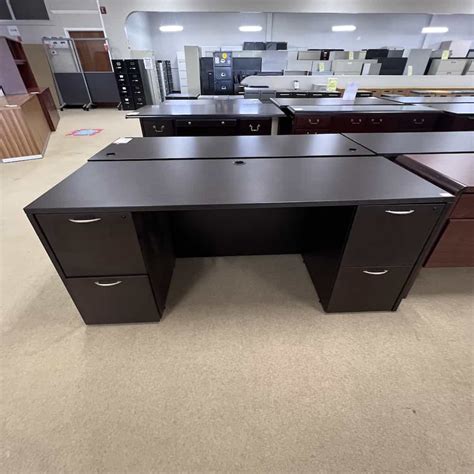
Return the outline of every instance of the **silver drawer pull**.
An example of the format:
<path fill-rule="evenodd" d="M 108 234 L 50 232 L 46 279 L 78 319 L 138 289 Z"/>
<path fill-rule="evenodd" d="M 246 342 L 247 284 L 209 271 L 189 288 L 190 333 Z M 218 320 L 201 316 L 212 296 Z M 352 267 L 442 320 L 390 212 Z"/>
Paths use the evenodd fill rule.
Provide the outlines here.
<path fill-rule="evenodd" d="M 164 132 L 165 126 L 163 125 L 162 124 L 158 130 L 157 125 L 153 125 L 152 127 L 155 132 L 158 133 L 162 133 Z"/>
<path fill-rule="evenodd" d="M 320 123 L 320 119 L 316 119 L 314 122 L 312 119 L 308 119 L 309 124 L 314 125 L 318 125 Z"/>
<path fill-rule="evenodd" d="M 373 275 L 378 276 L 383 275 L 389 272 L 387 271 L 389 270 L 385 270 L 377 272 L 371 271 L 363 270 L 363 273 L 370 275 Z"/>
<path fill-rule="evenodd" d="M 85 224 L 92 223 L 96 222 L 101 221 L 101 218 L 83 219 L 70 219 L 72 218 L 68 219 L 71 223 L 80 224 Z"/>
<path fill-rule="evenodd" d="M 97 281 L 95 281 L 94 284 L 100 287 L 109 287 L 116 286 L 122 283 L 122 281 L 117 281 L 109 283 L 101 283 Z"/>
<path fill-rule="evenodd" d="M 255 127 L 251 124 L 249 124 L 250 131 L 253 132 L 258 132 L 260 129 L 261 124 L 257 124 L 257 126 Z"/>
<path fill-rule="evenodd" d="M 389 214 L 398 215 L 407 215 L 411 214 L 415 212 L 414 210 L 400 211 L 386 210 L 385 212 Z"/>

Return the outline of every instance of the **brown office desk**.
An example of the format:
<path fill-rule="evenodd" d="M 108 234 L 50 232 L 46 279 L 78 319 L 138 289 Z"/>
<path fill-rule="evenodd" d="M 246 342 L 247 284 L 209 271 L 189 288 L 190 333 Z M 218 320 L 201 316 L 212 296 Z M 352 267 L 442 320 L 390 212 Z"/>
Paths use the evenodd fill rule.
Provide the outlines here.
<path fill-rule="evenodd" d="M 425 263 L 426 267 L 474 267 L 474 152 L 464 154 L 451 154 L 407 155 L 398 157 L 397 162 L 424 178 L 456 195 L 456 201 L 449 214 L 443 230 L 430 253 Z"/>
<path fill-rule="evenodd" d="M 60 117 L 49 88 L 45 87 L 41 87 L 34 90 L 30 90 L 30 94 L 36 94 L 38 98 L 46 119 L 51 131 L 55 131 L 59 122 Z"/>
<path fill-rule="evenodd" d="M 438 122 L 438 130 L 453 131 L 474 131 L 474 103 L 446 103 L 440 104 L 430 103 L 429 107 L 443 112 L 443 115 Z"/>

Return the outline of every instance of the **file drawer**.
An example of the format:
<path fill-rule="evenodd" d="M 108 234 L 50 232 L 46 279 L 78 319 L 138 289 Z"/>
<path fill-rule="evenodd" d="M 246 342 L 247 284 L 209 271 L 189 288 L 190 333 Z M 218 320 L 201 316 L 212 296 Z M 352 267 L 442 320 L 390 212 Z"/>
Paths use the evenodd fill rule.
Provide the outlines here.
<path fill-rule="evenodd" d="M 143 135 L 144 137 L 163 136 L 169 136 L 174 135 L 174 129 L 172 120 L 146 119 L 141 119 L 141 123 Z"/>
<path fill-rule="evenodd" d="M 399 118 L 396 117 L 395 114 L 367 114 L 366 125 L 366 132 L 392 132 L 397 131 L 398 127 L 399 127 L 398 122 Z"/>
<path fill-rule="evenodd" d="M 146 273 L 141 251 L 132 216 L 128 213 L 103 213 L 85 214 L 37 214 L 37 220 L 64 272 L 67 277 L 98 275 L 129 275 Z"/>
<path fill-rule="evenodd" d="M 315 130 L 329 128 L 331 124 L 331 116 L 327 115 L 315 115 L 313 116 L 297 117 L 295 121 L 296 125 L 296 128 L 300 129 L 311 130 Z"/>
<path fill-rule="evenodd" d="M 139 276 L 125 276 L 82 278 L 67 278 L 65 284 L 81 315 L 86 324 L 138 323 L 160 321 L 160 314 L 155 302 L 149 279 L 147 275 Z"/>
<path fill-rule="evenodd" d="M 378 265 L 400 266 L 411 265 L 416 261 L 432 230 L 443 210 L 444 205 L 427 205 L 363 206 L 359 207 L 356 213 L 342 261 L 342 266 L 359 266 Z"/>
<path fill-rule="evenodd" d="M 218 80 L 222 80 L 226 79 L 227 80 L 231 80 L 232 78 L 232 68 L 230 67 L 220 67 L 215 69 L 215 79 Z"/>
<path fill-rule="evenodd" d="M 269 135 L 271 132 L 271 119 L 264 120 L 254 119 L 241 119 L 239 122 L 239 133 L 242 135 Z"/>
<path fill-rule="evenodd" d="M 326 310 L 330 312 L 382 311 L 391 311 L 407 280 L 412 267 L 346 267 L 340 269 L 331 295 Z"/>

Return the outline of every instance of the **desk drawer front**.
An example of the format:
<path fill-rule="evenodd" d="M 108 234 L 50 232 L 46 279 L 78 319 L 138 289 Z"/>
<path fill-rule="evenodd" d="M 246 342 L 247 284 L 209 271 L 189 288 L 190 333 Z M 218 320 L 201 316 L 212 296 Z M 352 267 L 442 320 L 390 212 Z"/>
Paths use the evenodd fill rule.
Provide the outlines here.
<path fill-rule="evenodd" d="M 343 132 L 347 131 L 356 132 L 363 131 L 366 129 L 368 120 L 367 115 L 361 114 L 349 114 L 347 115 L 340 115 L 336 117 L 334 121 L 336 122 L 335 128 L 339 131 Z"/>
<path fill-rule="evenodd" d="M 399 123 L 399 131 L 430 131 L 434 130 L 438 116 L 438 114 L 426 113 L 422 114 L 410 114 L 405 117 L 401 117 Z"/>
<path fill-rule="evenodd" d="M 241 135 L 269 135 L 271 132 L 271 119 L 264 120 L 260 119 L 241 119 L 239 122 L 239 129 Z"/>
<path fill-rule="evenodd" d="M 89 324 L 134 323 L 159 321 L 160 317 L 153 295 L 148 276 L 124 276 L 84 278 L 67 278 L 65 284 L 71 295 L 85 322 Z"/>
<path fill-rule="evenodd" d="M 365 206 L 359 207 L 356 213 L 342 261 L 342 266 L 356 266 L 379 265 L 402 266 L 414 264 L 427 240 L 443 209 L 444 205 L 396 205 L 394 206 Z"/>
<path fill-rule="evenodd" d="M 463 194 L 460 198 L 456 204 L 451 214 L 450 218 L 465 219 L 474 219 L 474 194 Z"/>
<path fill-rule="evenodd" d="M 329 128 L 331 124 L 331 117 L 328 115 L 315 115 L 313 116 L 297 117 L 295 121 L 296 125 L 296 128 L 300 129 L 311 130 L 315 130 Z"/>
<path fill-rule="evenodd" d="M 411 271 L 411 267 L 347 267 L 341 269 L 339 273 L 327 308 L 329 312 L 382 311 L 391 311 Z"/>
<path fill-rule="evenodd" d="M 174 129 L 172 120 L 146 119 L 141 119 L 142 132 L 144 137 L 165 136 L 169 136 L 174 135 Z"/>
<path fill-rule="evenodd" d="M 368 114 L 366 121 L 366 130 L 369 132 L 387 132 L 396 131 L 398 128 L 398 119 L 395 115 L 391 114 Z"/>
<path fill-rule="evenodd" d="M 36 216 L 39 223 L 66 276 L 71 277 L 76 276 L 129 274 L 129 275 L 146 273 L 141 251 L 131 213 L 96 213 L 94 214 L 41 214 Z"/>
<path fill-rule="evenodd" d="M 236 119 L 191 119 L 189 120 L 176 120 L 177 127 L 183 128 L 206 127 L 224 127 L 222 128 L 230 127 L 234 127 L 238 124 Z"/>

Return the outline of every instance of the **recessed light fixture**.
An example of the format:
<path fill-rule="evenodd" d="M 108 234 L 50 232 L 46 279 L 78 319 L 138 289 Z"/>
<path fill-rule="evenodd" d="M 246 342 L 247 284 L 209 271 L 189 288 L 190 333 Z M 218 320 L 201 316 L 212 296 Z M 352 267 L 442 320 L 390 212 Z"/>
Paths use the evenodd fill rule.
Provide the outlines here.
<path fill-rule="evenodd" d="M 421 32 L 424 34 L 437 33 L 447 33 L 449 30 L 449 28 L 444 26 L 439 26 L 441 27 L 424 27 Z"/>
<path fill-rule="evenodd" d="M 258 25 L 242 25 L 244 26 L 239 26 L 239 30 L 242 32 L 258 32 L 262 31 L 262 26 Z"/>
<path fill-rule="evenodd" d="M 183 26 L 179 25 L 162 25 L 164 26 L 160 26 L 159 29 L 162 32 L 180 32 L 184 30 Z"/>
<path fill-rule="evenodd" d="M 336 26 L 332 26 L 332 31 L 335 32 L 352 32 L 356 30 L 356 26 L 354 25 L 334 25 Z"/>

